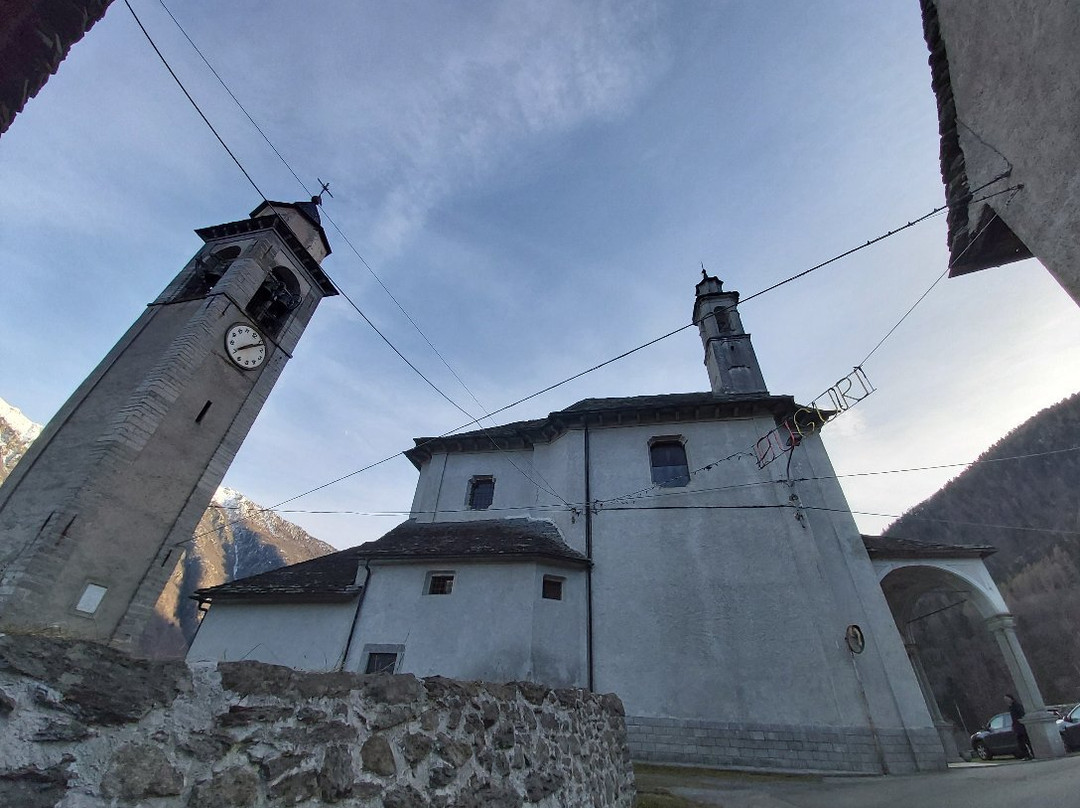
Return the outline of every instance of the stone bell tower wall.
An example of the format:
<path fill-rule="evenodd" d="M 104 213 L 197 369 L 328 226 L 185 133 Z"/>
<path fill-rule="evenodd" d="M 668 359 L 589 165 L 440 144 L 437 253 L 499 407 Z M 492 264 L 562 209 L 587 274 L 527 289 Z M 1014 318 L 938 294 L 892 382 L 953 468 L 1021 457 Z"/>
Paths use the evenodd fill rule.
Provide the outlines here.
<path fill-rule="evenodd" d="M 136 322 L 54 418 L 0 490 L 0 630 L 58 630 L 65 635 L 107 641 L 130 648 L 137 641 L 166 580 L 179 561 L 197 523 L 283 369 L 326 289 L 305 272 L 279 228 L 267 216 L 249 226 L 241 251 L 207 292 L 186 298 L 180 293 L 210 252 L 236 238 L 210 237 L 205 247 Z M 246 309 L 269 275 L 291 272 L 302 292 L 273 340 L 266 340 L 266 362 L 255 370 L 239 369 L 225 354 L 224 337 L 231 324 L 254 322 Z M 103 595 L 95 610 L 75 609 L 88 584 Z"/>

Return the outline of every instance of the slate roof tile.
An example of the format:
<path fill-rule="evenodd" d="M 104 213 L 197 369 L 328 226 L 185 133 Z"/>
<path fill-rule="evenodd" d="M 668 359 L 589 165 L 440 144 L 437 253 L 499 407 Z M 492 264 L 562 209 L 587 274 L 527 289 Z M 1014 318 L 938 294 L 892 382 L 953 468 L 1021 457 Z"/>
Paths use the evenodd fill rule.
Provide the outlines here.
<path fill-rule="evenodd" d="M 870 558 L 984 558 L 996 552 L 996 548 L 988 545 L 955 545 L 924 542 L 894 537 L 861 535 Z"/>
<path fill-rule="evenodd" d="M 200 601 L 225 600 L 340 600 L 353 598 L 361 589 L 356 582 L 364 577 L 360 570 L 366 560 L 402 560 L 447 559 L 506 560 L 518 558 L 539 558 L 586 567 L 589 562 L 584 555 L 566 545 L 557 527 L 550 521 L 514 518 L 425 523 L 409 520 L 394 528 L 378 540 L 314 559 L 214 587 L 197 590 L 193 596 Z"/>

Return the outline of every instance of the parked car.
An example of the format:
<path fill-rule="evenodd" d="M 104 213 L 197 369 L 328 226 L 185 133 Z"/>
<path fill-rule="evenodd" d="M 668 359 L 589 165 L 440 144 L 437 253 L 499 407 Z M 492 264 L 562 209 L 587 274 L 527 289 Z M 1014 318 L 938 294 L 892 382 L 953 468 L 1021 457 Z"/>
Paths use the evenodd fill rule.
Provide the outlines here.
<path fill-rule="evenodd" d="M 1061 719 L 1057 722 L 1065 750 L 1070 752 L 1075 750 L 1080 749 L 1080 704 L 1076 704 L 1072 709 L 1065 713 Z"/>
<path fill-rule="evenodd" d="M 1007 712 L 994 715 L 983 729 L 973 734 L 971 738 L 973 752 L 980 758 L 984 760 L 989 760 L 998 755 L 1011 755 L 1022 758 L 1012 727 L 1011 715 Z"/>

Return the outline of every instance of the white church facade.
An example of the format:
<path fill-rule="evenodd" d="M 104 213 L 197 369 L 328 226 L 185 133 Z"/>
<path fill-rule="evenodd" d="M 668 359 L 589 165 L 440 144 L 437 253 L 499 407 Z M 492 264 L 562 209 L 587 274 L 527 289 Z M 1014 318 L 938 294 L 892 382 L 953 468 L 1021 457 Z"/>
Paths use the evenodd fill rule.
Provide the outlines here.
<path fill-rule="evenodd" d="M 697 285 L 694 317 L 701 331 L 712 388 L 709 392 L 585 400 L 541 419 L 438 438 L 419 438 L 407 455 L 420 472 L 410 519 L 375 542 L 197 593 L 210 606 L 187 657 L 189 662 L 245 658 L 312 670 L 407 673 L 493 681 L 529 680 L 615 693 L 623 700 L 635 758 L 713 765 L 896 773 L 944 768 L 944 750 L 872 564 L 816 430 L 810 430 L 780 462 L 764 463 L 752 447 L 800 409 L 791 397 L 770 395 L 736 309 L 738 296 L 707 276 Z"/>

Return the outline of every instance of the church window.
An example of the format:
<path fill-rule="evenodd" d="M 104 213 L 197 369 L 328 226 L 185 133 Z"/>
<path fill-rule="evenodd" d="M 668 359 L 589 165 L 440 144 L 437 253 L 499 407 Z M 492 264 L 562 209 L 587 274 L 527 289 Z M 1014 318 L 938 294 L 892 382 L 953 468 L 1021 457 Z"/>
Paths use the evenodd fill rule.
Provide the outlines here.
<path fill-rule="evenodd" d="M 93 615 L 99 607 L 107 591 L 107 588 L 93 583 L 88 583 L 75 607 L 76 611 L 89 615 Z"/>
<path fill-rule="evenodd" d="M 562 600 L 564 578 L 550 575 L 544 575 L 542 582 L 542 598 L 554 600 Z"/>
<path fill-rule="evenodd" d="M 299 282 L 290 270 L 282 266 L 277 266 L 272 269 L 247 306 L 246 311 L 265 335 L 275 338 L 279 335 L 292 312 L 301 304 L 303 297 Z"/>
<path fill-rule="evenodd" d="M 195 423 L 200 424 L 203 420 L 212 405 L 212 401 L 208 400 L 203 406 L 198 414 L 195 419 Z"/>
<path fill-rule="evenodd" d="M 376 653 L 369 653 L 365 669 L 365 674 L 393 674 L 395 670 L 397 662 L 397 653 L 378 652 Z"/>
<path fill-rule="evenodd" d="M 468 500 L 468 506 L 470 509 L 481 510 L 489 508 L 492 505 L 495 481 L 492 476 L 475 476 L 470 481 Z"/>
<path fill-rule="evenodd" d="M 439 571 L 428 573 L 425 590 L 428 595 L 447 595 L 451 594 L 455 577 L 453 571 Z"/>
<path fill-rule="evenodd" d="M 663 487 L 680 487 L 688 485 L 690 481 L 686 452 L 682 440 L 677 438 L 671 439 L 653 439 L 650 445 L 650 458 L 653 484 Z"/>

